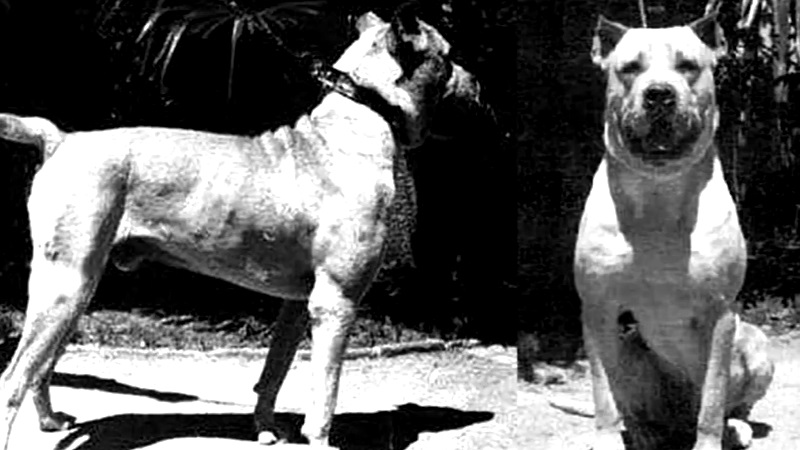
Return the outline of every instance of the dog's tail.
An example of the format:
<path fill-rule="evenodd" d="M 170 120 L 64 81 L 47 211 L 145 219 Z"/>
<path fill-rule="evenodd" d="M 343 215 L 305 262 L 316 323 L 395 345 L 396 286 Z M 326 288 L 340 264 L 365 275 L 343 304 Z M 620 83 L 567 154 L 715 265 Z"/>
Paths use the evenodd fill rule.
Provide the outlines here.
<path fill-rule="evenodd" d="M 65 133 L 57 127 L 54 123 L 47 119 L 39 117 L 22 117 L 11 114 L 0 114 L 0 138 L 6 139 L 20 143 L 36 145 L 42 152 L 43 162 L 51 157 L 60 143 L 64 140 Z"/>

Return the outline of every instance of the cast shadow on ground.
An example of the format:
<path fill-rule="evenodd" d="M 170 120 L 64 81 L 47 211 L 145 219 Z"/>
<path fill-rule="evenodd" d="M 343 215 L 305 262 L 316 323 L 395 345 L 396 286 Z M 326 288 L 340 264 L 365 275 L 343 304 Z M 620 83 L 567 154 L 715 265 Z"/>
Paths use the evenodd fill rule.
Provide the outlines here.
<path fill-rule="evenodd" d="M 165 440 L 186 437 L 222 438 L 246 441 L 254 441 L 252 414 L 123 414 L 78 424 L 75 429 L 59 443 L 57 449 L 92 450 L 132 450 L 152 445 Z M 405 404 L 394 410 L 369 413 L 346 413 L 336 415 L 331 432 L 331 444 L 343 450 L 402 450 L 418 439 L 419 433 L 451 430 L 490 420 L 494 417 L 493 413 L 485 411 L 463 411 L 451 408 L 419 406 L 414 404 Z M 276 418 L 278 425 L 293 432 L 292 441 L 297 442 L 302 421 L 302 415 L 291 413 L 277 413 Z"/>
<path fill-rule="evenodd" d="M 117 382 L 116 380 L 89 375 L 74 374 L 54 372 L 51 381 L 51 385 L 68 387 L 78 389 L 100 390 L 111 393 L 133 395 L 146 397 L 165 402 L 181 402 L 198 400 L 197 396 L 180 393 L 161 391 L 137 387 Z M 10 360 L 18 344 L 19 338 L 8 338 L 0 344 L 0 371 L 3 371 Z"/>
<path fill-rule="evenodd" d="M 197 396 L 173 392 L 165 392 L 156 390 L 141 388 L 118 382 L 116 380 L 89 375 L 85 375 L 61 373 L 54 373 L 51 381 L 51 385 L 56 386 L 61 386 L 79 389 L 99 390 L 111 393 L 141 396 L 146 397 L 165 402 L 181 402 L 198 400 Z"/>
<path fill-rule="evenodd" d="M 770 434 L 773 429 L 771 425 L 761 422 L 748 422 L 752 429 L 753 433 L 753 438 L 757 439 L 761 439 L 766 437 Z"/>

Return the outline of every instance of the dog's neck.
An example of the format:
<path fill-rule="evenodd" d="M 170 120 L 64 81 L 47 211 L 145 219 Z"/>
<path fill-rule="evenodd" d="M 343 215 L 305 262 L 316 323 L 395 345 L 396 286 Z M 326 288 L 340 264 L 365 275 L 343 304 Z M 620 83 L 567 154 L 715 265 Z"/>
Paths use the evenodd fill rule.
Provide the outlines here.
<path fill-rule="evenodd" d="M 323 96 L 335 92 L 357 103 L 364 105 L 378 114 L 389 123 L 393 133 L 397 133 L 404 128 L 404 113 L 401 108 L 390 103 L 374 90 L 357 85 L 349 75 L 329 65 L 315 64 L 312 70 L 312 75 L 323 87 Z"/>
<path fill-rule="evenodd" d="M 715 173 L 718 158 L 714 144 L 710 144 L 701 160 L 676 176 L 666 179 L 660 179 L 648 176 L 632 169 L 612 156 L 606 155 L 609 185 L 621 227 L 625 229 L 635 230 L 639 233 L 652 233 L 660 235 L 689 235 L 695 227 L 699 195 L 713 177 L 723 175 Z"/>

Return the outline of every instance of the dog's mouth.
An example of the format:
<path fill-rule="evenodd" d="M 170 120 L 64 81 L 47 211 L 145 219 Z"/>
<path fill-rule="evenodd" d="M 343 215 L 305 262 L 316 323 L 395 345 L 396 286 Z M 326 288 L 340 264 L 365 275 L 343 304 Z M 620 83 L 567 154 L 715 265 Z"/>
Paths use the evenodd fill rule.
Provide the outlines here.
<path fill-rule="evenodd" d="M 701 127 L 691 118 L 677 114 L 668 114 L 658 111 L 646 114 L 632 121 L 626 126 L 622 127 L 624 138 L 631 154 L 639 158 L 645 163 L 656 166 L 661 166 L 673 161 L 684 157 L 691 152 L 692 145 L 698 138 Z"/>

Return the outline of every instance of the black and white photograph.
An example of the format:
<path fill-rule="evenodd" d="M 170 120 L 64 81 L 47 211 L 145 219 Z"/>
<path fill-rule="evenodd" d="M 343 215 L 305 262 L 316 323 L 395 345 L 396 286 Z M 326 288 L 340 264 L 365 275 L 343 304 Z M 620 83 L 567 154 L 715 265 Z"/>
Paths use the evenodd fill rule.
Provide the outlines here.
<path fill-rule="evenodd" d="M 78 0 L 72 1 L 0 0 L 0 231 L 0 409 L 0 450 L 276 449 L 405 450 L 795 450 L 800 446 L 800 228 L 800 2 L 792 0 L 541 0 Z"/>

